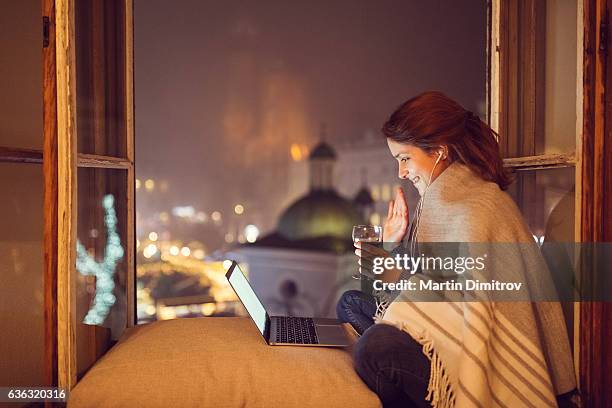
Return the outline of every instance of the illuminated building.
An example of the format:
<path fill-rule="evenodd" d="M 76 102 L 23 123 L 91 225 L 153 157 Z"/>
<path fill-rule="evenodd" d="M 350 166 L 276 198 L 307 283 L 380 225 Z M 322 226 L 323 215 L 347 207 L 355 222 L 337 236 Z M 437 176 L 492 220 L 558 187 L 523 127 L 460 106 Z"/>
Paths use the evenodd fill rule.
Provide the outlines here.
<path fill-rule="evenodd" d="M 365 223 L 358 207 L 349 199 L 343 197 L 335 190 L 333 181 L 334 167 L 337 156 L 333 148 L 325 142 L 320 142 L 309 155 L 310 190 L 287 207 L 278 219 L 276 231 L 265 236 L 250 245 L 244 245 L 235 252 L 249 265 L 251 283 L 271 313 L 287 313 L 295 315 L 309 315 L 330 316 L 334 315 L 333 306 L 339 292 L 358 283 L 350 278 L 356 266 L 351 237 L 352 226 Z"/>

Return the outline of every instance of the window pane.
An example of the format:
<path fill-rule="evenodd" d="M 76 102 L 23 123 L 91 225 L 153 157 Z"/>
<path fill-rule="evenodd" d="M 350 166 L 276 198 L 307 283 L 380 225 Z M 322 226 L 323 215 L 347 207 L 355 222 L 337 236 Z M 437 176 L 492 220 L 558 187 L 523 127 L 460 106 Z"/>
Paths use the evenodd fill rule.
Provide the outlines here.
<path fill-rule="evenodd" d="M 574 211 L 575 205 L 574 200 L 575 168 L 565 168 L 531 171 L 517 171 L 516 180 L 509 188 L 509 192 L 519 206 L 534 236 L 539 242 L 574 242 L 574 228 L 575 220 Z"/>
<path fill-rule="evenodd" d="M 78 173 L 78 241 L 82 246 L 77 245 L 77 266 L 76 271 L 77 293 L 77 369 L 80 374 L 91 365 L 106 349 L 110 339 L 118 339 L 126 326 L 126 282 L 127 272 L 126 253 L 127 219 L 126 184 L 127 172 L 122 170 L 79 168 Z"/>
<path fill-rule="evenodd" d="M 575 220 L 575 168 L 565 168 L 518 172 L 516 180 L 510 187 L 508 191 L 517 203 L 535 239 L 540 246 L 545 244 L 574 242 Z M 563 257 L 559 257 L 558 246 L 553 245 L 542 246 L 542 251 L 551 272 L 559 271 L 568 266 Z M 573 331 L 574 317 L 573 302 L 563 302 L 562 307 L 571 344 L 575 341 Z"/>
<path fill-rule="evenodd" d="M 43 251 L 43 179 L 42 168 L 38 165 L 14 164 L 0 163 L 0 190 L 4 196 L 0 203 L 0 312 L 0 331 L 2 338 L 0 342 L 0 385 L 5 386 L 40 386 L 45 384 L 44 369 L 44 341 L 45 337 L 44 322 Z"/>
<path fill-rule="evenodd" d="M 351 226 L 365 222 L 368 211 L 385 218 L 398 168 L 379 130 L 396 106 L 427 89 L 440 89 L 481 115 L 485 96 L 486 51 L 486 2 L 395 2 L 393 7 L 373 1 L 321 2 L 314 8 L 310 2 L 252 2 L 237 8 L 228 3 L 185 1 L 179 7 L 168 1 L 135 0 L 135 38 L 137 165 L 138 249 L 139 318 L 143 321 L 159 318 L 233 313 L 235 298 L 225 279 L 222 261 L 230 257 L 246 264 L 254 288 L 271 313 L 332 316 L 342 281 L 358 284 L 350 278 L 356 267 L 351 240 Z M 375 204 L 368 209 L 353 201 L 362 187 L 370 187 Z M 411 207 L 418 201 L 410 196 Z"/>
<path fill-rule="evenodd" d="M 124 0 L 75 1 L 76 39 L 78 152 L 84 153 L 122 157 L 126 156 L 125 109 L 125 55 L 124 38 L 125 28 L 122 17 L 124 13 Z"/>
<path fill-rule="evenodd" d="M 42 65 L 41 42 L 41 10 L 40 1 L 6 1 L 2 3 L 2 11 L 0 15 L 0 70 L 0 88 L 2 97 L 0 99 L 0 146 L 16 148 L 42 149 L 43 142 L 42 131 Z"/>
<path fill-rule="evenodd" d="M 575 150 L 576 130 L 576 103 L 577 31 L 577 2 L 573 0 L 547 0 L 546 5 L 545 86 L 545 121 L 544 140 L 536 144 L 536 154 L 568 153 Z"/>

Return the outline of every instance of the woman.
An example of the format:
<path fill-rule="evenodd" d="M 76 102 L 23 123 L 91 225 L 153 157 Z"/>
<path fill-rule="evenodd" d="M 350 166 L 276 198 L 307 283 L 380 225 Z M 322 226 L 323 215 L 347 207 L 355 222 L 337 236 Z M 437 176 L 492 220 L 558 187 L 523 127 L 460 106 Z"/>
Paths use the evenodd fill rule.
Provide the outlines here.
<path fill-rule="evenodd" d="M 418 302 L 405 290 L 389 305 L 377 304 L 374 297 L 358 291 L 348 291 L 339 300 L 337 311 L 340 320 L 351 323 L 361 336 L 355 347 L 354 356 L 356 371 L 368 386 L 378 394 L 385 406 L 486 407 L 557 406 L 555 396 L 573 390 L 575 385 L 570 349 L 562 313 L 559 303 L 499 302 L 485 301 L 473 302 Z M 400 187 L 390 205 L 383 231 L 385 243 L 398 242 L 399 250 L 414 255 L 419 243 L 445 242 L 472 243 L 502 243 L 513 246 L 512 256 L 501 261 L 504 266 L 510 265 L 524 276 L 527 284 L 537 282 L 538 273 L 547 269 L 539 253 L 526 248 L 533 248 L 533 238 L 513 201 L 504 191 L 511 181 L 504 170 L 495 133 L 476 116 L 442 93 L 426 92 L 405 102 L 390 117 L 382 129 L 391 153 L 399 165 L 398 177 L 412 181 L 421 196 L 414 218 L 409 225 L 408 204 Z M 375 257 L 389 255 L 380 249 L 364 243 L 356 243 L 361 268 L 367 271 Z M 396 281 L 402 271 L 393 269 L 383 272 L 382 281 Z M 493 266 L 487 266 L 483 274 L 492 277 Z M 491 265 L 499 265 L 498 261 L 491 259 Z"/>

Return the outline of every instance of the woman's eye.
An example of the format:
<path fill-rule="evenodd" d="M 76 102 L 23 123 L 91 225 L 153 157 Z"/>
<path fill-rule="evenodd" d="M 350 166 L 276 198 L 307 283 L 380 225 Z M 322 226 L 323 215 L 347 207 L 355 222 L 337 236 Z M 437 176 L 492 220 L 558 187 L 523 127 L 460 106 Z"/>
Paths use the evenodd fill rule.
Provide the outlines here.
<path fill-rule="evenodd" d="M 400 161 L 401 162 L 407 162 L 408 160 L 408 158 L 404 157 L 405 158 L 401 158 Z"/>

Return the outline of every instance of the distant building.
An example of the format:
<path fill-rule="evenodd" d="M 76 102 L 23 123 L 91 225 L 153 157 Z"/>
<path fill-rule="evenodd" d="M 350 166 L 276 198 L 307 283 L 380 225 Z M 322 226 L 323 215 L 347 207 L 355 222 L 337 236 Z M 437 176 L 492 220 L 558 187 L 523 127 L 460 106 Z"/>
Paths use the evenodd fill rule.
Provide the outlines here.
<path fill-rule="evenodd" d="M 308 315 L 329 316 L 334 314 L 334 304 L 340 292 L 350 286 L 356 287 L 359 283 L 349 278 L 358 266 L 353 251 L 351 235 L 353 225 L 365 223 L 361 209 L 352 198 L 345 198 L 334 189 L 334 169 L 338 156 L 332 147 L 323 141 L 312 150 L 308 160 L 310 185 L 308 192 L 297 199 L 286 208 L 279 218 L 276 231 L 263 237 L 253 244 L 243 246 L 235 252 L 248 266 L 250 280 L 258 294 L 271 313 L 288 313 L 294 315 Z"/>

